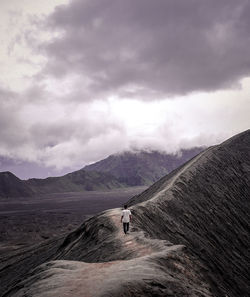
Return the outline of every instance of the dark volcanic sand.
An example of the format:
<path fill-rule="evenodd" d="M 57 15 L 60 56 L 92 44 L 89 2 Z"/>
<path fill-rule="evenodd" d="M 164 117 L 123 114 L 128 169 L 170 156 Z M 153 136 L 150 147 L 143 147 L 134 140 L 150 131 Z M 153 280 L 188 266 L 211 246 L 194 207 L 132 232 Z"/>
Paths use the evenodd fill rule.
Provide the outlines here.
<path fill-rule="evenodd" d="M 59 236 L 77 228 L 84 220 L 93 215 L 104 210 L 121 206 L 133 196 L 143 191 L 146 187 L 134 187 L 130 188 L 101 192 L 94 191 L 88 192 L 65 193 L 45 195 L 40 197 L 25 199 L 17 199 L 14 201 L 0 201 L 0 257 L 17 249 L 37 243 L 47 239 L 51 239 Z"/>
<path fill-rule="evenodd" d="M 5 297 L 22 297 L 27 296 L 46 297 L 123 297 L 128 296 L 139 297 L 143 296 L 154 297 L 159 296 L 184 297 L 249 297 L 250 287 L 249 283 L 250 209 L 249 197 L 250 189 L 250 129 L 232 138 L 221 144 L 208 149 L 156 183 L 128 203 L 133 215 L 129 234 L 124 235 L 120 221 L 120 208 L 105 211 L 87 220 L 77 229 L 65 236 L 55 239 L 45 241 L 29 248 L 14 252 L 0 262 L 0 296 Z"/>

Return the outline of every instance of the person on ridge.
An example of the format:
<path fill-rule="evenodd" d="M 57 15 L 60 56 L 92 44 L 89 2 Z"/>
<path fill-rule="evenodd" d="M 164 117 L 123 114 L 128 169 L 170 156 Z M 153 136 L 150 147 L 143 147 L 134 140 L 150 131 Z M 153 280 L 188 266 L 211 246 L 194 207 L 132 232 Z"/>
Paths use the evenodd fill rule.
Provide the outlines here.
<path fill-rule="evenodd" d="M 131 212 L 128 208 L 127 210 L 127 205 L 124 205 L 124 210 L 122 210 L 121 221 L 123 224 L 123 228 L 125 235 L 129 230 L 129 222 L 130 222 L 132 218 Z"/>

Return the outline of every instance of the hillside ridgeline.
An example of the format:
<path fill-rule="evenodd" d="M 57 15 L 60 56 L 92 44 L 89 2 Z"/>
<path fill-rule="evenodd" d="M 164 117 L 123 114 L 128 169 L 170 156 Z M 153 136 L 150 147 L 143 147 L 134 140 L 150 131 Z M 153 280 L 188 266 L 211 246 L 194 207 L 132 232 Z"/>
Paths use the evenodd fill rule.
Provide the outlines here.
<path fill-rule="evenodd" d="M 83 169 L 87 171 L 96 171 L 110 174 L 116 177 L 120 182 L 129 186 L 139 186 L 143 185 L 147 186 L 151 185 L 162 177 L 169 173 L 195 156 L 205 149 L 204 147 L 199 147 L 195 148 L 183 150 L 176 154 L 168 154 L 163 152 L 153 151 L 142 151 L 128 152 L 130 151 L 112 155 L 103 160 L 84 167 Z"/>
<path fill-rule="evenodd" d="M 101 297 L 150 296 L 247 297 L 250 290 L 249 278 L 250 212 L 249 194 L 250 190 L 250 129 L 217 146 L 211 147 L 157 182 L 144 192 L 132 198 L 129 203 L 133 216 L 131 234 L 123 235 L 120 221 L 121 209 L 108 210 L 87 220 L 77 229 L 66 237 L 45 243 L 3 259 L 0 266 L 1 291 L 7 290 L 3 297 L 41 296 L 54 297 L 79 297 L 90 296 Z"/>
<path fill-rule="evenodd" d="M 196 148 L 182 151 L 177 155 L 169 155 L 157 152 L 139 152 L 135 153 L 129 152 L 110 156 L 107 158 L 94 164 L 87 166 L 80 170 L 58 177 L 50 177 L 43 179 L 34 178 L 26 180 L 21 180 L 13 174 L 9 172 L 0 172 L 0 198 L 7 198 L 29 197 L 44 194 L 89 191 L 102 191 L 134 186 L 145 186 L 151 184 L 189 159 L 200 152 L 203 148 Z"/>

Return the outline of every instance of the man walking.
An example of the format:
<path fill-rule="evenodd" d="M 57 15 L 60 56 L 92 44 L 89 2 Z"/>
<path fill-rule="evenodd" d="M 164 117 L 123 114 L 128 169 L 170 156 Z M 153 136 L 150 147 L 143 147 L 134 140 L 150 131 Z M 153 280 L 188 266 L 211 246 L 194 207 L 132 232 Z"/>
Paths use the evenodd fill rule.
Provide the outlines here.
<path fill-rule="evenodd" d="M 123 228 L 125 235 L 129 230 L 129 222 L 130 222 L 132 218 L 131 211 L 127 209 L 127 205 L 124 205 L 124 210 L 122 210 L 121 221 L 123 224 Z"/>

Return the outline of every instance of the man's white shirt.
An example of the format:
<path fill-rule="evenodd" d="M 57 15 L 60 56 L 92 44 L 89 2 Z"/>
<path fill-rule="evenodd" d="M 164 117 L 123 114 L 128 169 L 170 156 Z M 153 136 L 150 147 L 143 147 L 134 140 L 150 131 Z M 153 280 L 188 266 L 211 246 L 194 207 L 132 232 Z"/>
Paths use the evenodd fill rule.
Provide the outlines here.
<path fill-rule="evenodd" d="M 123 210 L 122 211 L 122 218 L 123 216 L 122 221 L 124 223 L 129 223 L 130 219 L 131 211 L 127 209 Z"/>

